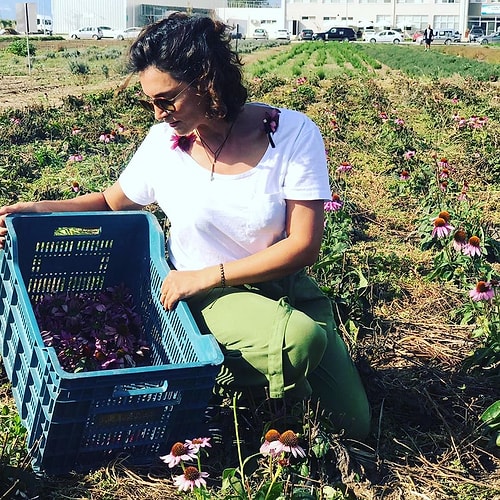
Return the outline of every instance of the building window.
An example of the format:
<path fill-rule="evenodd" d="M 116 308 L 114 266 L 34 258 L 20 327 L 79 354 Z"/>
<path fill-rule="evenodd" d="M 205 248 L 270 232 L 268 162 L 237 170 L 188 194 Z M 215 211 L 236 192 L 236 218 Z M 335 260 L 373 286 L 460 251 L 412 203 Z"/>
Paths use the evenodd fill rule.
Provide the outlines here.
<path fill-rule="evenodd" d="M 454 31 L 458 30 L 459 24 L 459 16 L 435 16 L 434 21 L 433 30 L 452 30 Z"/>
<path fill-rule="evenodd" d="M 428 24 L 428 15 L 407 15 L 405 16 L 396 16 L 396 22 L 397 26 L 411 27 L 411 30 L 421 30 L 426 28 Z"/>
<path fill-rule="evenodd" d="M 377 23 L 375 23 L 377 27 L 391 27 L 392 25 L 392 16 L 388 15 L 377 15 L 376 22 Z"/>

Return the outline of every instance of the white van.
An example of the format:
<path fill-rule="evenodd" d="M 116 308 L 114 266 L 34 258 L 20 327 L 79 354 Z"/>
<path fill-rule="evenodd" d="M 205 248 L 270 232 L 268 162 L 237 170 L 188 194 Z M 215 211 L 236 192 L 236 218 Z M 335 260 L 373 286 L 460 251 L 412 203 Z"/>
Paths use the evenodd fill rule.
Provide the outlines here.
<path fill-rule="evenodd" d="M 52 20 L 51 16 L 41 15 L 37 15 L 37 33 L 49 35 L 52 35 L 53 31 L 53 27 Z"/>

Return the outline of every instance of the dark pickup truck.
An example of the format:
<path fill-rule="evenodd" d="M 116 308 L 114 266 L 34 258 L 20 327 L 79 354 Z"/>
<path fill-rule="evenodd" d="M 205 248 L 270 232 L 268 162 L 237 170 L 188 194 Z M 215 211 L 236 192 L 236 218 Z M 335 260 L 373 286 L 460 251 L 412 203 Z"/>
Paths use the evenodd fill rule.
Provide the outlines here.
<path fill-rule="evenodd" d="M 324 32 L 318 32 L 313 34 L 313 39 L 316 40 L 325 40 L 323 41 L 331 40 L 347 42 L 352 41 L 356 41 L 357 37 L 355 32 L 352 28 L 344 27 L 333 27 L 328 30 Z"/>

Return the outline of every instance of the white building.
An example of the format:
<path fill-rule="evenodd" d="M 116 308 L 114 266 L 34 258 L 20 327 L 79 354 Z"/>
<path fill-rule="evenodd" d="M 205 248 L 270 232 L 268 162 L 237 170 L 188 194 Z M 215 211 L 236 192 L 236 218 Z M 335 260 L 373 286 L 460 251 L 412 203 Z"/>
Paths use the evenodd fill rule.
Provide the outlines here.
<path fill-rule="evenodd" d="M 103 25 L 118 29 L 134 26 L 141 26 L 162 18 L 170 12 L 179 10 L 207 14 L 215 13 L 222 20 L 231 24 L 238 24 L 240 32 L 250 35 L 255 27 L 267 27 L 270 31 L 285 28 L 295 35 L 301 28 L 310 28 L 317 31 L 336 25 L 387 27 L 398 27 L 409 31 L 424 28 L 429 24 L 435 29 L 446 29 L 457 30 L 463 34 L 472 26 L 481 26 L 487 34 L 500 29 L 500 0 L 479 1 L 475 0 L 80 0 L 76 1 L 52 0 L 52 13 L 55 33 L 66 33 L 84 26 L 96 26 Z"/>

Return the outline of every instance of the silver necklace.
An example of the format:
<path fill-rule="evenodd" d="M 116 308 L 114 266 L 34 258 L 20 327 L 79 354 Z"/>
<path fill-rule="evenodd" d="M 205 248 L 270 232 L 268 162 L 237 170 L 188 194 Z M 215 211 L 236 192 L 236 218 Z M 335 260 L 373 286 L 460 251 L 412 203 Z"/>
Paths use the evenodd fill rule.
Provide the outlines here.
<path fill-rule="evenodd" d="M 200 133 L 197 130 L 197 134 L 208 158 L 208 159 L 212 161 L 211 172 L 210 180 L 212 181 L 214 178 L 215 165 L 229 137 L 232 131 L 235 121 L 233 121 L 224 139 L 217 149 L 213 150 L 208 144 L 202 137 Z M 212 156 L 212 160 L 209 155 L 209 151 Z"/>

